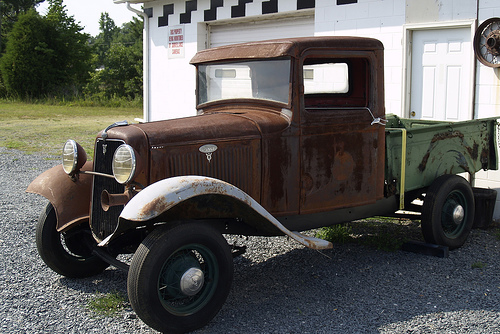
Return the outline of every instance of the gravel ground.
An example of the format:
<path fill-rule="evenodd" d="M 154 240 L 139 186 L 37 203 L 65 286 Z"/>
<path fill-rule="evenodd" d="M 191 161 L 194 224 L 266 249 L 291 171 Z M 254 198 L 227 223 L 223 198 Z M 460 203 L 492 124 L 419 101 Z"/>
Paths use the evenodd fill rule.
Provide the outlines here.
<path fill-rule="evenodd" d="M 196 333 L 500 333 L 500 242 L 493 231 L 474 230 L 468 242 L 461 249 L 450 252 L 449 258 L 439 258 L 404 252 L 386 252 L 355 244 L 337 245 L 331 250 L 320 252 L 304 248 L 285 238 L 258 238 L 238 239 L 249 248 L 246 254 L 235 260 L 235 276 L 231 292 L 222 310 L 209 324 Z M 137 318 L 129 305 L 115 316 L 106 317 L 95 314 L 87 306 L 97 291 L 101 293 L 116 291 L 126 292 L 126 274 L 111 267 L 102 274 L 88 279 L 68 279 L 56 274 L 46 267 L 37 254 L 34 238 L 36 221 L 46 202 L 44 198 L 23 192 L 28 184 L 39 174 L 59 162 L 40 155 L 26 155 L 16 151 L 0 148 L 0 231 L 1 264 L 0 281 L 0 332 L 5 333 L 155 333 Z"/>

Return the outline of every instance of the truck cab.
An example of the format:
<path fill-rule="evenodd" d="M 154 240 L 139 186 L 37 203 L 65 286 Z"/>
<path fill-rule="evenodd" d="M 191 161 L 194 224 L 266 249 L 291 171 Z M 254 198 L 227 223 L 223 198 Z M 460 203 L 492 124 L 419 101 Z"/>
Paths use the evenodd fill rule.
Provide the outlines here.
<path fill-rule="evenodd" d="M 383 62 L 383 47 L 379 41 L 362 38 L 335 38 L 335 43 L 331 43 L 332 38 L 315 38 L 304 40 L 287 40 L 264 43 L 251 43 L 235 48 L 231 46 L 201 51 L 190 61 L 197 66 L 198 80 L 198 112 L 203 115 L 228 114 L 251 119 L 260 127 L 260 160 L 263 165 L 251 164 L 246 166 L 246 176 L 231 182 L 250 194 L 276 217 L 314 213 L 368 204 L 383 198 L 385 137 L 383 124 L 373 122 L 384 118 Z M 257 189 L 244 186 L 243 178 L 260 179 Z M 264 117 L 270 120 L 264 124 Z"/>

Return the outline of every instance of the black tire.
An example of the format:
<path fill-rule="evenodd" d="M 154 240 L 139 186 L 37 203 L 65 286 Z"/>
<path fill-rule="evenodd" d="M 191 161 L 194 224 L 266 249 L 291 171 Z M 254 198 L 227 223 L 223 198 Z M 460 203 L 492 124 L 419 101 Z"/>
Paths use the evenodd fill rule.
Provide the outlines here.
<path fill-rule="evenodd" d="M 92 254 L 91 245 L 95 242 L 90 232 L 88 225 L 84 223 L 79 226 L 64 233 L 60 233 L 56 230 L 57 220 L 54 208 L 50 202 L 40 215 L 36 230 L 36 243 L 38 252 L 44 262 L 54 271 L 64 276 L 72 278 L 80 278 L 93 276 L 99 274 L 107 268 L 109 264 Z"/>
<path fill-rule="evenodd" d="M 127 284 L 129 300 L 135 312 L 149 326 L 161 332 L 168 333 L 180 333 L 194 330 L 205 325 L 219 312 L 229 293 L 233 277 L 233 260 L 229 246 L 223 236 L 219 232 L 201 223 L 191 222 L 170 228 L 164 227 L 159 227 L 146 237 L 135 253 L 130 265 Z"/>
<path fill-rule="evenodd" d="M 472 188 L 468 182 L 462 177 L 455 175 L 444 175 L 437 178 L 430 186 L 426 194 L 422 210 L 421 225 L 424 238 L 426 242 L 446 246 L 452 249 L 460 248 L 465 242 L 473 225 L 474 219 L 474 197 Z"/>

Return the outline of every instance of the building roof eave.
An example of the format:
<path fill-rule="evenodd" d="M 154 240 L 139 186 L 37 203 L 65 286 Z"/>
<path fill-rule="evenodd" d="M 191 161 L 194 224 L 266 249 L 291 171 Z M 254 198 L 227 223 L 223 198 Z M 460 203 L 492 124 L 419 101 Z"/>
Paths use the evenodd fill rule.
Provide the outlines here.
<path fill-rule="evenodd" d="M 153 0 L 114 0 L 112 1 L 116 4 L 128 3 L 127 2 L 135 4 L 139 3 L 143 3 L 155 1 Z"/>

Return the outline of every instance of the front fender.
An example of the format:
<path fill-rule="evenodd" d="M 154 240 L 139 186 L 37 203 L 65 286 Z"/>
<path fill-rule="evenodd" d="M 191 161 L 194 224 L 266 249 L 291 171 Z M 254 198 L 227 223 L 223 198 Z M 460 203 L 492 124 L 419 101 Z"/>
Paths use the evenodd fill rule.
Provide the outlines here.
<path fill-rule="evenodd" d="M 181 204 L 206 195 L 220 195 L 231 199 L 230 203 L 236 206 L 242 206 L 246 208 L 254 215 L 258 217 L 272 228 L 277 230 L 309 248 L 320 249 L 332 248 L 334 246 L 329 242 L 323 240 L 303 235 L 297 232 L 292 232 L 285 227 L 274 217 L 249 195 L 233 185 L 217 179 L 201 176 L 181 176 L 167 179 L 157 182 L 147 187 L 141 191 L 127 203 L 122 212 L 119 219 L 119 224 L 127 225 L 127 222 L 132 222 L 143 223 L 153 220 L 158 217 L 175 208 Z M 117 230 L 109 237 L 100 244 L 104 246 L 120 231 L 120 225 Z"/>
<path fill-rule="evenodd" d="M 48 199 L 52 204 L 55 210 L 57 218 L 57 230 L 62 231 L 75 224 L 81 223 L 83 220 L 88 219 L 91 193 L 92 179 L 92 175 L 80 174 L 76 175 L 74 182 L 63 170 L 62 165 L 58 165 L 46 171 L 33 180 L 26 190 L 27 192 L 41 195 Z M 91 171 L 93 167 L 92 162 L 87 162 L 82 168 L 83 171 Z"/>

